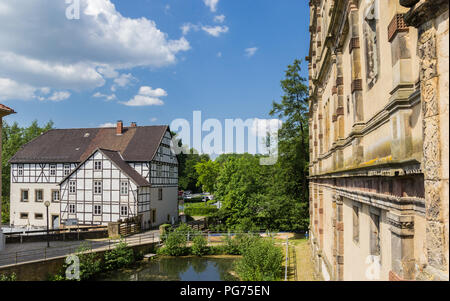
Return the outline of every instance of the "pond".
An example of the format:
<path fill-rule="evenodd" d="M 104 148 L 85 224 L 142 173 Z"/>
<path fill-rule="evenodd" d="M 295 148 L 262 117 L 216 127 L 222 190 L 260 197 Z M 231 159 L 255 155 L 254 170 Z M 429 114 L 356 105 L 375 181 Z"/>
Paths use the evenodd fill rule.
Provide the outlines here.
<path fill-rule="evenodd" d="M 233 264 L 237 258 L 229 257 L 231 258 L 187 257 L 164 257 L 145 262 L 141 262 L 131 267 L 115 271 L 104 273 L 97 277 L 97 281 L 235 281 L 239 280 L 231 274 L 233 268 Z"/>

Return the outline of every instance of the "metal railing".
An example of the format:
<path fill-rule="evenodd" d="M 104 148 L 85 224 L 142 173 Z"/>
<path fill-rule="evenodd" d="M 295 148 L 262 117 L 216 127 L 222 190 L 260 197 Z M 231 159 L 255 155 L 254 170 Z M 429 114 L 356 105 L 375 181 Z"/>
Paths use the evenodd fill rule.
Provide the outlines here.
<path fill-rule="evenodd" d="M 0 254 L 0 266 L 11 265 L 32 261 L 45 260 L 65 256 L 79 252 L 83 247 L 91 251 L 98 251 L 111 250 L 122 241 L 126 243 L 130 246 L 153 243 L 160 243 L 159 235 L 155 234 L 155 231 L 150 233 L 144 233 L 133 236 L 125 237 L 121 239 L 106 239 L 99 241 L 85 241 L 63 246 L 52 246 L 49 248 L 46 247 L 5 253 Z"/>

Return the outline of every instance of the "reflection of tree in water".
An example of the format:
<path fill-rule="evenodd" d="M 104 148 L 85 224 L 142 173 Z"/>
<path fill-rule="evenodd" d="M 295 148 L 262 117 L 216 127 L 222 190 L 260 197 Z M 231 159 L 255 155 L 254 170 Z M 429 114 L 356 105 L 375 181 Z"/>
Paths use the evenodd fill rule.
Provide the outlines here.
<path fill-rule="evenodd" d="M 237 279 L 228 272 L 232 271 L 234 259 L 191 258 L 163 258 L 153 261 L 138 264 L 132 267 L 111 272 L 104 274 L 99 277 L 99 280 L 118 281 L 181 281 L 181 275 L 185 274 L 190 268 L 198 275 L 203 274 L 204 280 L 206 281 L 219 276 L 221 281 L 232 281 Z M 190 279 L 182 279 L 188 281 Z M 184 275 L 185 277 L 189 275 Z"/>
<path fill-rule="evenodd" d="M 202 258 L 191 258 L 190 261 L 192 267 L 194 271 L 198 274 L 199 274 L 205 271 L 208 266 L 208 260 L 206 260 Z"/>
<path fill-rule="evenodd" d="M 219 272 L 220 278 L 223 281 L 232 281 L 239 280 L 229 273 L 232 271 L 234 264 L 234 260 L 227 259 L 223 259 L 221 260 L 213 260 L 215 266 L 217 271 Z"/>

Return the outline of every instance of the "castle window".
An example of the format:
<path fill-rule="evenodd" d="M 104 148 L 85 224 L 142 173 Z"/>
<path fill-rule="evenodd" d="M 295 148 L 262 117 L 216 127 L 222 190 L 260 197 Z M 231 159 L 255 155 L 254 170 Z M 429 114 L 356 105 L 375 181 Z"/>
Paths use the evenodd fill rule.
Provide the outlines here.
<path fill-rule="evenodd" d="M 162 188 L 159 188 L 158 191 L 158 200 L 163 200 L 163 192 Z"/>
<path fill-rule="evenodd" d="M 35 213 L 35 219 L 38 220 L 42 220 L 43 218 L 43 214 L 41 213 Z"/>
<path fill-rule="evenodd" d="M 20 219 L 28 219 L 28 213 L 20 213 Z"/>

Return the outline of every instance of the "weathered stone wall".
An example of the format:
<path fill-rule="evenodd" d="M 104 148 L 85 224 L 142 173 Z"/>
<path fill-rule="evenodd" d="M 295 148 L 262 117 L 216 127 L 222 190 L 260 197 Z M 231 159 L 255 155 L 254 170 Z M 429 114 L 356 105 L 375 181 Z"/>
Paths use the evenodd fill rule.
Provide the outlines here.
<path fill-rule="evenodd" d="M 310 1 L 311 7 L 309 69 L 310 99 L 310 204 L 312 244 L 318 274 L 337 280 L 368 280 L 366 258 L 374 254 L 381 259 L 380 276 L 381 280 L 424 279 L 448 279 L 448 114 L 448 2 L 420 0 L 380 1 L 335 0 L 330 6 L 328 1 Z M 359 243 L 354 243 L 352 226 L 354 206 L 361 209 Z M 379 252 L 375 252 L 373 230 L 376 226 Z"/>

